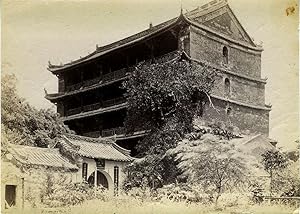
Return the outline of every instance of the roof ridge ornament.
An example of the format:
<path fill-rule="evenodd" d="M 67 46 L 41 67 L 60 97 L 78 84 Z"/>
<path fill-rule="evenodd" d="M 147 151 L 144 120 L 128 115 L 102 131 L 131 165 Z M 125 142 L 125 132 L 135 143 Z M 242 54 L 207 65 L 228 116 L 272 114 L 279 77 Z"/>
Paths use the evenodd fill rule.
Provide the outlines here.
<path fill-rule="evenodd" d="M 153 26 L 152 22 L 150 22 L 149 24 L 149 28 L 150 30 Z"/>
<path fill-rule="evenodd" d="M 183 13 L 182 0 L 180 0 L 180 15 L 184 14 Z"/>

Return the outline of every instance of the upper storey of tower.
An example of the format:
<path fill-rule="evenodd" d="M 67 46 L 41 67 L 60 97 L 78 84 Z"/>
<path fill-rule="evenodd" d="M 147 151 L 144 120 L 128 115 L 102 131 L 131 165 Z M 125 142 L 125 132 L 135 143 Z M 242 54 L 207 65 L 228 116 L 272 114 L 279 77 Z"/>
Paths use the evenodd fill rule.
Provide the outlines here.
<path fill-rule="evenodd" d="M 148 29 L 123 39 L 101 47 L 97 47 L 95 51 L 86 56 L 68 63 L 59 65 L 55 65 L 49 64 L 48 70 L 55 74 L 58 74 L 84 64 L 88 64 L 118 52 L 127 52 L 125 51 L 146 42 L 149 49 L 157 49 L 156 45 L 151 43 L 151 41 L 157 44 L 160 41 L 154 39 L 160 37 L 166 37 L 163 39 L 159 38 L 165 44 L 172 40 L 166 32 L 170 32 L 179 40 L 178 42 L 185 40 L 185 51 L 192 56 L 198 58 L 196 55 L 197 49 L 204 48 L 206 44 L 200 45 L 195 45 L 195 37 L 208 37 L 215 42 L 228 46 L 227 50 L 231 48 L 241 50 L 243 56 L 247 57 L 249 52 L 249 59 L 255 55 L 260 56 L 262 50 L 261 46 L 255 44 L 240 23 L 225 0 L 215 0 L 204 5 L 170 20 L 164 22 L 155 26 L 150 25 Z M 261 71 L 255 71 L 251 76 L 255 77 L 259 77 Z M 237 69 L 242 62 L 236 61 Z M 227 55 L 233 55 L 236 53 L 228 51 Z M 218 52 L 218 47 L 215 47 L 214 51 Z M 204 39 L 201 43 L 209 42 Z M 260 65 L 257 65 L 258 70 L 260 70 Z M 201 58 L 205 61 L 205 57 Z M 183 38 L 188 38 L 188 41 Z M 247 65 L 247 59 L 245 59 L 246 63 Z"/>

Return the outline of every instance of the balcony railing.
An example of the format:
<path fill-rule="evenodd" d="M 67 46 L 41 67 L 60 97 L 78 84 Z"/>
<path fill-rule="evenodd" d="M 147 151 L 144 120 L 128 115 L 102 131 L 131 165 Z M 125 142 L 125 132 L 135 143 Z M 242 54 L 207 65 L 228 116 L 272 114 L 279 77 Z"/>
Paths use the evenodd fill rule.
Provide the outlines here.
<path fill-rule="evenodd" d="M 108 107 L 124 103 L 126 102 L 126 98 L 124 97 L 120 97 L 118 98 L 112 99 L 103 101 L 103 107 Z"/>
<path fill-rule="evenodd" d="M 66 91 L 71 91 L 80 89 L 82 87 L 82 83 L 81 82 L 76 84 L 66 86 Z"/>
<path fill-rule="evenodd" d="M 110 72 L 99 77 L 81 82 L 76 84 L 66 86 L 66 91 L 72 91 L 80 89 L 82 87 L 86 87 L 98 84 L 101 82 L 102 83 L 109 82 L 115 80 L 121 79 L 121 78 L 125 77 L 127 72 L 132 72 L 130 71 L 134 70 L 134 66 L 128 68 L 124 68 L 111 72 Z M 174 58 L 178 53 L 178 51 L 176 50 L 165 54 L 161 56 L 155 57 L 154 59 L 149 59 L 145 61 L 150 62 L 152 60 L 156 63 L 159 63 L 167 61 Z"/>
<path fill-rule="evenodd" d="M 67 113 L 67 117 L 68 116 L 81 113 L 82 110 L 81 107 L 77 107 L 79 108 L 75 108 L 67 110 L 66 115 Z"/>
<path fill-rule="evenodd" d="M 103 82 L 107 82 L 115 80 L 122 78 L 126 76 L 127 68 L 122 68 L 124 69 L 117 70 L 104 75 L 103 76 L 102 78 Z"/>
<path fill-rule="evenodd" d="M 99 77 L 92 79 L 83 81 L 83 86 L 86 87 L 96 84 L 97 84 L 103 79 L 100 77 Z"/>
<path fill-rule="evenodd" d="M 160 56 L 154 58 L 154 63 L 162 63 L 168 61 L 172 59 L 178 54 L 178 50 L 177 50 L 170 52 Z"/>
<path fill-rule="evenodd" d="M 82 87 L 86 87 L 90 86 L 95 85 L 101 82 L 103 83 L 108 82 L 119 79 L 125 77 L 128 70 L 127 68 L 124 68 L 117 70 L 101 76 L 93 79 L 87 80 L 84 81 L 79 83 L 66 86 L 66 91 L 72 91 L 80 89 Z"/>
<path fill-rule="evenodd" d="M 66 116 L 68 116 L 81 113 L 82 112 L 86 112 L 96 110 L 102 108 L 110 107 L 112 106 L 121 104 L 126 102 L 126 98 L 124 97 L 120 97 L 118 98 L 112 99 L 101 102 L 98 102 L 93 104 L 82 106 L 82 108 L 80 107 L 70 109 L 66 111 Z"/>
<path fill-rule="evenodd" d="M 126 134 L 125 133 L 125 128 L 123 127 L 116 127 L 118 128 L 106 129 L 102 130 L 102 135 L 100 136 L 105 137 L 116 135 Z"/>
<path fill-rule="evenodd" d="M 89 111 L 95 110 L 101 108 L 102 106 L 103 105 L 99 102 L 89 105 L 83 106 L 83 110 L 84 112 Z"/>
<path fill-rule="evenodd" d="M 97 138 L 100 137 L 101 133 L 101 131 L 95 131 L 91 132 L 88 132 L 83 134 L 84 136 Z"/>

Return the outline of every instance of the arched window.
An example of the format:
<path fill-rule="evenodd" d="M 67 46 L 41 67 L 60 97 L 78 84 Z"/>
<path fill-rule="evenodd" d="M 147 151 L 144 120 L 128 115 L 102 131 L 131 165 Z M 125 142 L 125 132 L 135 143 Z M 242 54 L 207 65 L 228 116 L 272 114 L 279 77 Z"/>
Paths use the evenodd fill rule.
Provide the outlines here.
<path fill-rule="evenodd" d="M 228 107 L 226 110 L 227 117 L 228 115 L 229 117 L 232 111 L 231 107 Z"/>
<path fill-rule="evenodd" d="M 228 64 L 228 51 L 227 47 L 224 46 L 223 49 L 223 62 L 226 64 Z"/>
<path fill-rule="evenodd" d="M 224 82 L 225 86 L 225 96 L 228 97 L 230 96 L 230 89 L 231 91 L 230 86 L 230 80 L 227 78 L 226 77 Z"/>
<path fill-rule="evenodd" d="M 114 188 L 115 194 L 116 196 L 118 192 L 119 182 L 119 167 L 118 166 L 114 166 Z"/>

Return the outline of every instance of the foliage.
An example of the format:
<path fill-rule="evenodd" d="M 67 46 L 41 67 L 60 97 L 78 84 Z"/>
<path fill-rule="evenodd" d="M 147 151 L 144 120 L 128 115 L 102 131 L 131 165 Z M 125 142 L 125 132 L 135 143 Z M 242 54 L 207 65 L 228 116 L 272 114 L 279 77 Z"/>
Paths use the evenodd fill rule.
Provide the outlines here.
<path fill-rule="evenodd" d="M 260 184 L 256 182 L 254 183 L 249 185 L 250 192 L 252 193 L 251 200 L 252 202 L 257 203 L 262 203 L 263 201 L 264 194 L 263 196 L 264 187 Z"/>
<path fill-rule="evenodd" d="M 267 151 L 263 154 L 262 155 L 263 159 L 262 162 L 265 170 L 270 174 L 272 174 L 273 170 L 282 169 L 286 167 L 287 165 L 287 160 L 281 152 L 277 150 L 275 151 L 269 151 L 271 150 Z"/>
<path fill-rule="evenodd" d="M 188 203 L 192 203 L 192 202 L 205 204 L 207 205 L 212 203 L 213 202 L 213 198 L 208 194 L 204 193 L 202 189 L 196 186 L 192 186 L 188 184 L 184 183 L 180 183 L 176 184 L 172 184 L 166 185 L 161 188 L 157 189 L 154 195 L 154 200 L 166 201 L 167 200 L 175 202 L 179 202 L 183 201 Z"/>
<path fill-rule="evenodd" d="M 184 140 L 179 143 L 177 147 L 168 151 L 171 155 L 176 155 L 176 158 L 179 162 L 178 167 L 183 171 L 183 175 L 187 176 L 188 182 L 192 185 L 199 185 L 203 188 L 204 192 L 214 195 L 215 201 L 217 204 L 218 199 L 223 192 L 236 188 L 243 187 L 243 185 L 247 179 L 247 176 L 250 172 L 249 167 L 247 163 L 251 157 L 246 158 L 247 156 L 237 149 L 235 145 L 226 140 L 221 140 L 217 136 L 209 134 L 205 134 L 197 140 Z"/>
<path fill-rule="evenodd" d="M 275 171 L 281 170 L 287 167 L 288 163 L 288 161 L 286 157 L 278 150 L 269 150 L 262 154 L 262 163 L 266 172 L 268 172 L 270 176 L 270 195 L 274 194 L 273 193 L 274 185 L 274 175 Z"/>
<path fill-rule="evenodd" d="M 2 132 L 4 136 L 10 143 L 17 144 L 44 147 L 54 144 L 55 140 L 54 140 L 59 134 L 71 132 L 59 119 L 57 114 L 50 109 L 42 109 L 38 110 L 29 104 L 22 98 L 18 96 L 16 86 L 17 80 L 14 75 L 3 75 L 1 82 L 2 97 L 1 102 L 2 107 L 1 116 Z"/>
<path fill-rule="evenodd" d="M 102 200 L 106 200 L 107 196 L 107 193 L 103 187 L 91 187 L 89 184 L 85 183 L 68 183 L 70 184 L 63 185 L 53 190 L 53 192 L 44 198 L 43 203 L 51 207 L 63 207 L 75 205 L 80 204 L 87 200 L 98 199 Z"/>
<path fill-rule="evenodd" d="M 205 101 L 206 99 L 205 93 L 208 94 L 213 87 L 215 72 L 206 66 L 201 66 L 197 64 L 176 58 L 167 62 L 150 64 L 149 62 L 145 62 L 139 63 L 134 71 L 130 74 L 130 78 L 123 83 L 127 91 L 127 97 L 129 105 L 129 112 L 127 120 L 127 127 L 140 126 L 147 129 L 160 128 L 164 125 L 169 118 L 178 118 L 184 127 L 182 131 L 189 130 L 191 125 L 191 121 L 196 112 L 197 107 L 203 108 L 203 105 L 198 106 L 194 103 Z"/>
<path fill-rule="evenodd" d="M 160 157 L 156 155 L 148 155 L 143 158 L 138 159 L 129 164 L 125 168 L 125 172 L 127 172 L 126 178 L 124 182 L 124 189 L 127 191 L 134 187 L 138 187 L 146 190 L 146 187 L 150 187 L 154 189 L 161 187 L 166 183 L 172 183 L 177 177 L 180 173 L 174 164 L 174 160 L 170 157 L 166 156 Z"/>
<path fill-rule="evenodd" d="M 151 64 L 148 62 L 139 63 L 128 79 L 123 84 L 127 92 L 127 99 L 129 104 L 128 113 L 125 124 L 129 132 L 137 129 L 152 130 L 149 137 L 144 140 L 140 145 L 150 145 L 145 148 L 142 146 L 139 147 L 139 151 L 144 154 L 148 153 L 153 154 L 148 149 L 158 144 L 163 144 L 167 145 L 172 144 L 186 133 L 191 131 L 193 117 L 203 110 L 203 105 L 207 100 L 207 96 L 213 87 L 215 72 L 206 66 L 204 66 L 181 59 L 176 58 L 163 63 L 157 63 Z M 165 152 L 167 148 L 162 148 L 162 151 L 155 152 Z M 163 142 L 156 142 L 161 138 Z"/>
<path fill-rule="evenodd" d="M 128 133 L 138 130 L 150 130 L 149 134 L 142 140 L 138 143 L 137 148 L 139 155 L 144 157 L 143 161 L 135 162 L 132 166 L 127 169 L 129 175 L 137 175 L 139 181 L 135 182 L 131 182 L 131 186 L 137 186 L 142 182 L 143 178 L 147 179 L 150 186 L 155 188 L 163 185 L 166 178 L 169 178 L 167 182 L 174 181 L 178 173 L 175 167 L 170 170 L 165 170 L 172 166 L 177 166 L 173 158 L 165 156 L 166 151 L 172 148 L 176 147 L 177 143 L 188 133 L 192 131 L 193 127 L 193 118 L 197 115 L 201 115 L 203 111 L 205 103 L 208 102 L 208 97 L 214 83 L 216 72 L 207 66 L 184 60 L 178 52 L 177 58 L 163 63 L 155 63 L 143 62 L 138 64 L 128 79 L 123 85 L 127 92 L 127 98 L 129 106 L 125 124 Z"/>

